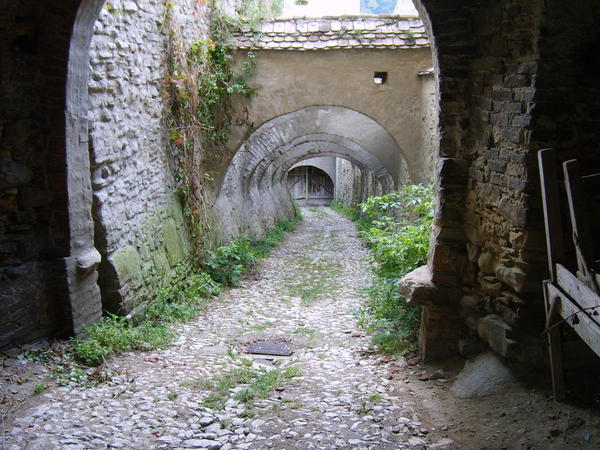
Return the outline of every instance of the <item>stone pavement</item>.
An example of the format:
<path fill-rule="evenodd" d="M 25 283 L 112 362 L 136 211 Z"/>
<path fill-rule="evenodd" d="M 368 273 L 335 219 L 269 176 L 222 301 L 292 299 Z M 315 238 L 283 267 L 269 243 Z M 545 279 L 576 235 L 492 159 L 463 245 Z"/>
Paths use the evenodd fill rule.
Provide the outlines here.
<path fill-rule="evenodd" d="M 0 437 L 0 448 L 13 449 L 162 448 L 283 449 L 371 449 L 422 448 L 428 444 L 428 431 L 417 417 L 414 396 L 397 380 L 391 380 L 392 362 L 368 351 L 368 337 L 356 327 L 355 311 L 365 300 L 364 288 L 369 282 L 367 253 L 357 237 L 353 224 L 328 208 L 303 209 L 305 219 L 293 233 L 237 287 L 224 294 L 194 321 L 177 327 L 178 339 L 168 348 L 150 353 L 129 353 L 112 359 L 107 363 L 115 375 L 108 381 L 95 386 L 54 387 L 40 395 L 37 405 L 21 411 L 4 437 Z M 240 393 L 247 386 L 234 384 L 222 397 L 224 408 L 220 409 L 208 402 L 215 393 L 206 382 L 221 379 L 233 370 L 284 371 L 290 368 L 291 376 L 264 398 L 245 404 Z M 247 344 L 267 339 L 288 345 L 295 352 L 289 357 L 274 357 L 244 354 Z"/>

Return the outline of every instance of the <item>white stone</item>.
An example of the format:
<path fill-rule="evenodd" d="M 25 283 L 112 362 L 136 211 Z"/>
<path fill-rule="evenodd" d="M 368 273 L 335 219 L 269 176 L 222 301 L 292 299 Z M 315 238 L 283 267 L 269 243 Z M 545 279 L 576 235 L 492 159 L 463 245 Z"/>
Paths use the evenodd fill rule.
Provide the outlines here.
<path fill-rule="evenodd" d="M 514 383 L 516 380 L 506 365 L 493 353 L 485 353 L 478 356 L 473 360 L 466 362 L 464 367 L 457 377 L 450 390 L 456 396 L 460 398 L 472 398 L 485 396 L 496 392 Z"/>
<path fill-rule="evenodd" d="M 135 12 L 139 10 L 138 6 L 135 2 L 131 1 L 125 1 L 123 7 L 124 11 L 131 12 Z"/>

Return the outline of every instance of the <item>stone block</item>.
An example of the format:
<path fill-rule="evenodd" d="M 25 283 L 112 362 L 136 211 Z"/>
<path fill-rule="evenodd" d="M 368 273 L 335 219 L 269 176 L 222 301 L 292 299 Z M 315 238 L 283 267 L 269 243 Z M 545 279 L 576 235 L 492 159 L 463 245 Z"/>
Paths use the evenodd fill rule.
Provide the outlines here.
<path fill-rule="evenodd" d="M 109 259 L 116 271 L 119 279 L 122 283 L 135 280 L 141 280 L 141 263 L 138 251 L 133 246 L 127 246 L 117 250 Z"/>
<path fill-rule="evenodd" d="M 506 167 L 506 163 L 492 160 L 491 160 L 487 162 L 487 167 L 491 170 L 499 172 L 504 172 Z"/>
<path fill-rule="evenodd" d="M 185 256 L 182 248 L 181 241 L 175 222 L 171 217 L 165 220 L 162 226 L 162 231 L 164 238 L 164 244 L 168 260 L 172 268 L 173 267 L 184 259 Z"/>
<path fill-rule="evenodd" d="M 477 261 L 480 271 L 486 274 L 495 274 L 496 268 L 499 263 L 497 256 L 486 250 L 481 252 L 481 253 Z"/>
<path fill-rule="evenodd" d="M 461 298 L 460 301 L 461 308 L 465 316 L 467 311 L 479 311 L 482 300 L 481 296 L 475 295 L 466 295 Z"/>
<path fill-rule="evenodd" d="M 480 337 L 486 342 L 487 342 L 491 349 L 503 356 L 507 355 L 511 346 L 512 346 L 517 342 L 510 338 L 512 331 L 512 327 L 506 323 L 498 316 L 494 314 L 490 314 L 480 319 L 477 326 L 477 331 Z"/>
<path fill-rule="evenodd" d="M 511 223 L 516 226 L 521 228 L 525 228 L 527 224 L 527 207 L 522 203 L 511 200 L 507 196 L 503 196 L 498 203 L 498 209 L 501 214 Z"/>
<path fill-rule="evenodd" d="M 408 302 L 412 302 L 420 304 L 425 304 L 431 301 L 433 293 L 436 289 L 431 280 L 431 275 L 428 266 L 424 265 L 414 270 L 401 279 L 398 285 L 398 291 L 405 296 Z"/>
<path fill-rule="evenodd" d="M 496 268 L 495 274 L 497 278 L 506 284 L 511 287 L 517 292 L 522 292 L 526 282 L 526 274 L 521 268 L 517 267 L 510 267 L 500 266 Z"/>
<path fill-rule="evenodd" d="M 464 368 L 458 375 L 450 390 L 457 398 L 477 398 L 493 394 L 502 390 L 516 382 L 515 378 L 512 374 L 507 366 L 494 354 L 489 352 L 480 355 L 473 360 L 467 361 Z"/>
<path fill-rule="evenodd" d="M 528 184 L 526 179 L 519 177 L 510 177 L 509 176 L 507 185 L 511 189 L 519 192 L 523 192 L 527 190 Z"/>

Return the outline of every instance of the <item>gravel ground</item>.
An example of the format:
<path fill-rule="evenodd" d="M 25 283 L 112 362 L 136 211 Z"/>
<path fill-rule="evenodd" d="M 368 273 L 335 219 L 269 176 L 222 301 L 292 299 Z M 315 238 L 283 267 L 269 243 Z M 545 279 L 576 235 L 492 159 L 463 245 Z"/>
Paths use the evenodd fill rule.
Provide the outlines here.
<path fill-rule="evenodd" d="M 357 236 L 353 224 L 328 208 L 308 208 L 303 210 L 304 220 L 293 233 L 238 286 L 224 294 L 192 322 L 177 327 L 178 339 L 166 349 L 149 353 L 130 353 L 112 358 L 107 365 L 112 375 L 108 380 L 95 386 L 54 386 L 26 401 L 7 424 L 0 446 L 7 449 L 104 448 L 220 448 L 225 449 L 270 448 L 327 449 L 448 448 L 453 442 L 448 439 L 433 440 L 436 433 L 419 419 L 414 393 L 391 375 L 399 369 L 399 360 L 386 359 L 368 350 L 368 336 L 357 328 L 354 313 L 365 300 L 364 288 L 369 282 L 367 253 Z M 224 407 L 220 409 L 208 402 L 216 393 L 208 386 L 234 370 L 288 374 L 266 397 L 243 402 L 245 385 L 233 385 L 217 394 Z M 291 356 L 250 355 L 245 353 L 248 345 L 265 340 L 284 345 L 293 351 Z"/>

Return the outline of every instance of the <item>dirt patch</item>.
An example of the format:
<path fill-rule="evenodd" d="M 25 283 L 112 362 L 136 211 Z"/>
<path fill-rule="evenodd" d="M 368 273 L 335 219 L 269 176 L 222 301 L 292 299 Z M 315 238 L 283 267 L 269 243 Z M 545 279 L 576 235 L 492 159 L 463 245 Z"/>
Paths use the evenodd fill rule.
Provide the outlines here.
<path fill-rule="evenodd" d="M 407 389 L 411 390 L 419 400 L 419 411 L 425 422 L 429 423 L 439 439 L 448 438 L 453 440 L 454 444 L 446 448 L 491 449 L 600 449 L 600 410 L 566 403 L 558 403 L 554 401 L 549 387 L 522 376 L 516 383 L 493 395 L 470 399 L 458 399 L 449 390 L 465 361 L 456 359 L 433 365 L 418 365 L 396 373 L 395 379 L 404 382 Z M 426 378 L 437 370 L 445 370 L 449 378 L 433 380 Z M 535 374 L 540 377 L 548 377 L 543 371 Z"/>

